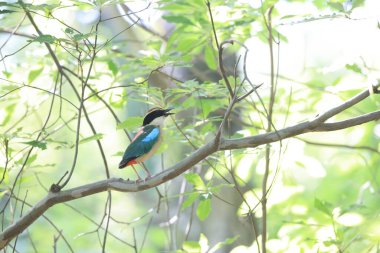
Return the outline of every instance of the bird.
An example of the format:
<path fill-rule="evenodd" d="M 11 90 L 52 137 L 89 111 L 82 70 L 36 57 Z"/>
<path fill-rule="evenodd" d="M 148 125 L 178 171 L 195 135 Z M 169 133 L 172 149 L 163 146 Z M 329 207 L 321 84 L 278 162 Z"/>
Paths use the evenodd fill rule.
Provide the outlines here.
<path fill-rule="evenodd" d="M 154 107 L 147 112 L 143 120 L 143 124 L 138 131 L 125 151 L 121 161 L 119 164 L 119 169 L 122 169 L 128 166 L 131 166 L 138 177 L 138 181 L 142 180 L 136 170 L 134 166 L 136 164 L 140 164 L 152 156 L 156 152 L 162 141 L 163 130 L 162 130 L 164 123 L 165 118 L 175 113 L 169 112 L 174 108 L 165 109 L 158 107 Z M 148 175 L 147 179 L 152 176 L 147 169 L 143 166 L 142 166 L 146 171 Z"/>

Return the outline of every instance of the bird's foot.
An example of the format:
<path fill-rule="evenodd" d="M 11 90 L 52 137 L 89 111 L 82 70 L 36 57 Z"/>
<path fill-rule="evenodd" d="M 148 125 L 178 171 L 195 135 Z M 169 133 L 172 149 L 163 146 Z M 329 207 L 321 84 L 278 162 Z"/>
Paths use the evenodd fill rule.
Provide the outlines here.
<path fill-rule="evenodd" d="M 142 180 L 144 179 L 138 178 L 139 179 L 135 180 L 135 184 L 137 184 L 144 181 Z"/>

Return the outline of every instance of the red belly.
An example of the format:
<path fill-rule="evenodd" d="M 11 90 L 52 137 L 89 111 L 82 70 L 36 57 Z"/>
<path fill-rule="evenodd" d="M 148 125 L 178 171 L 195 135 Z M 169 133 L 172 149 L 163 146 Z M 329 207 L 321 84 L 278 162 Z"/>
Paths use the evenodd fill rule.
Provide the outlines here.
<path fill-rule="evenodd" d="M 136 160 L 132 160 L 130 161 L 125 165 L 128 166 L 132 165 L 137 164 Z"/>

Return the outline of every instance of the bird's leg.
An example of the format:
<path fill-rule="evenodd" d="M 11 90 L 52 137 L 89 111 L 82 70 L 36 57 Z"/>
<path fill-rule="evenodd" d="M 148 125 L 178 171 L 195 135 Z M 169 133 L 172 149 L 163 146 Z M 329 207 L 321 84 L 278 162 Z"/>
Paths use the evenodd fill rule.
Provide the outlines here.
<path fill-rule="evenodd" d="M 152 176 L 150 173 L 142 163 L 140 163 L 140 166 L 147 172 L 148 176 L 145 178 L 151 178 Z"/>
<path fill-rule="evenodd" d="M 139 175 L 137 171 L 134 167 L 135 166 L 131 165 L 134 171 L 138 177 L 138 180 L 135 182 L 139 182 L 143 180 L 142 179 Z"/>

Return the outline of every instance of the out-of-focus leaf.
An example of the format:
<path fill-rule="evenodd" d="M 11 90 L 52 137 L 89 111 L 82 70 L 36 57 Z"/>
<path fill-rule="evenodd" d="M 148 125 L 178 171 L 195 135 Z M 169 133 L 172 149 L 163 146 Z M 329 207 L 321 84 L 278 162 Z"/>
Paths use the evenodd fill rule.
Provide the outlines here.
<path fill-rule="evenodd" d="M 191 184 L 192 184 L 199 190 L 205 189 L 205 185 L 203 181 L 199 175 L 195 173 L 188 173 L 184 175 L 185 179 Z"/>
<path fill-rule="evenodd" d="M 26 166 L 28 166 L 34 162 L 35 160 L 36 162 L 37 156 L 38 155 L 34 154 L 30 156 L 26 163 Z M 16 162 L 20 164 L 24 163 L 24 159 L 22 159 L 18 161 Z"/>
<path fill-rule="evenodd" d="M 42 67 L 30 71 L 28 77 L 28 82 L 29 84 L 33 82 L 42 72 L 44 68 L 43 65 Z"/>
<path fill-rule="evenodd" d="M 33 141 L 23 142 L 25 144 L 31 145 L 31 146 L 39 148 L 43 150 L 44 150 L 48 147 L 47 146 L 46 142 L 34 140 Z"/>
<path fill-rule="evenodd" d="M 365 0 L 352 0 L 352 9 L 359 7 L 364 5 Z"/>
<path fill-rule="evenodd" d="M 239 237 L 239 235 L 237 235 L 237 236 L 229 238 L 228 237 L 225 241 L 217 243 L 217 244 L 208 251 L 208 253 L 213 253 L 222 248 L 223 246 L 230 245 L 236 241 Z"/>
<path fill-rule="evenodd" d="M 11 104 L 5 107 L 6 114 L 1 125 L 6 125 L 12 117 L 13 115 L 13 113 L 16 107 L 16 104 Z"/>
<path fill-rule="evenodd" d="M 28 4 L 24 4 L 27 8 L 32 10 L 36 10 L 45 11 L 43 12 L 48 13 L 58 7 L 62 5 L 58 4 Z"/>
<path fill-rule="evenodd" d="M 333 215 L 332 214 L 331 204 L 327 202 L 320 200 L 317 198 L 315 198 L 314 203 L 315 208 L 316 208 L 329 216 Z"/>
<path fill-rule="evenodd" d="M 4 10 L 0 10 L 0 14 L 3 14 L 17 12 L 12 10 L 2 9 Z"/>
<path fill-rule="evenodd" d="M 6 6 L 11 7 L 15 7 L 15 4 L 10 3 L 2 1 L 0 2 L 0 6 Z"/>
<path fill-rule="evenodd" d="M 177 15 L 179 16 L 169 15 L 164 15 L 163 18 L 167 21 L 171 23 L 181 24 L 188 25 L 193 25 L 192 21 L 184 16 L 181 16 Z"/>
<path fill-rule="evenodd" d="M 192 241 L 185 241 L 183 244 L 183 250 L 184 250 L 189 253 L 200 253 L 201 251 L 201 247 L 199 243 L 200 242 Z"/>
<path fill-rule="evenodd" d="M 177 46 L 177 50 L 179 51 L 186 52 L 186 53 L 190 51 L 194 50 L 196 45 L 199 45 L 202 39 L 198 38 L 200 37 L 192 36 L 188 36 L 187 38 L 179 41 Z"/>
<path fill-rule="evenodd" d="M 32 40 L 29 40 L 29 42 L 35 42 L 44 43 L 53 44 L 57 39 L 57 38 L 51 35 L 47 34 L 42 34 L 44 35 L 40 35 Z"/>
<path fill-rule="evenodd" d="M 205 61 L 208 67 L 213 70 L 216 70 L 217 66 L 216 59 L 215 61 L 215 56 L 213 50 L 213 48 L 209 45 L 207 45 L 205 49 L 204 55 Z"/>
<path fill-rule="evenodd" d="M 209 247 L 208 242 L 208 240 L 206 236 L 202 233 L 201 232 L 199 239 L 199 243 L 201 247 L 201 252 L 208 252 Z"/>
<path fill-rule="evenodd" d="M 9 179 L 8 170 L 4 171 L 4 167 L 0 167 L 0 179 L 3 178 L 2 183 L 0 184 L 4 185 L 3 184 L 7 185 L 9 183 Z M 2 194 L 5 192 L 0 191 L 0 197 L 2 197 Z"/>
<path fill-rule="evenodd" d="M 182 206 L 182 210 L 183 210 L 192 205 L 195 201 L 196 200 L 197 200 L 200 194 L 197 192 L 193 192 L 189 194 L 187 198 L 183 203 Z"/>
<path fill-rule="evenodd" d="M 333 9 L 337 10 L 341 12 L 345 12 L 345 10 L 343 4 L 338 2 L 329 2 L 328 5 Z"/>
<path fill-rule="evenodd" d="M 116 75 L 118 72 L 118 68 L 116 64 L 111 60 L 107 61 L 107 64 L 110 71 L 112 72 L 113 76 L 117 76 Z"/>
<path fill-rule="evenodd" d="M 362 74 L 362 71 L 360 67 L 356 64 L 347 64 L 345 65 L 346 69 L 350 70 L 354 72 Z"/>
<path fill-rule="evenodd" d="M 68 27 L 64 30 L 65 32 L 65 33 L 69 34 L 73 34 L 74 32 L 74 30 Z"/>
<path fill-rule="evenodd" d="M 211 200 L 212 199 L 208 198 L 200 201 L 196 211 L 198 218 L 202 221 L 204 221 L 209 215 L 211 211 Z"/>

